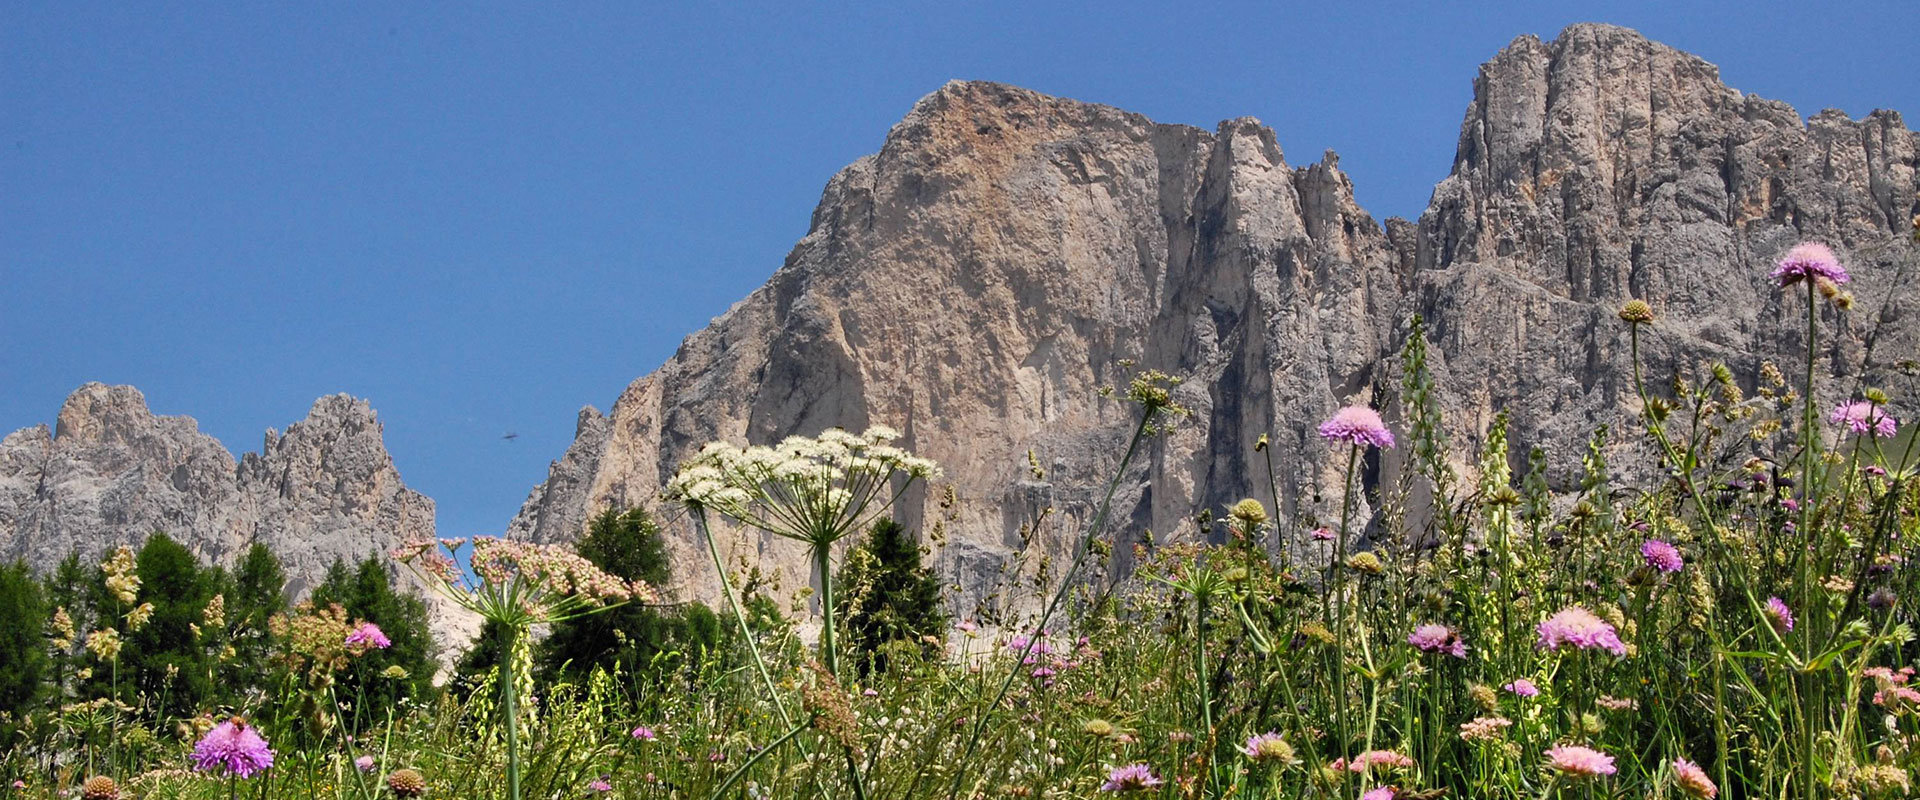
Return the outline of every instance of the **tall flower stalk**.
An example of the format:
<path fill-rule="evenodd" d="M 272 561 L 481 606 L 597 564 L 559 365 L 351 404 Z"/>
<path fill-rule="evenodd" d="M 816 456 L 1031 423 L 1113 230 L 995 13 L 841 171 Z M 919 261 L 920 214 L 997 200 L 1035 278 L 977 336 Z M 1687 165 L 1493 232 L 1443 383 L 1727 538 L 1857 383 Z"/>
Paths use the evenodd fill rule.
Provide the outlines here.
<path fill-rule="evenodd" d="M 1340 738 L 1336 748 L 1343 750 L 1350 745 L 1349 719 L 1346 710 L 1346 643 L 1349 635 L 1348 624 L 1349 605 L 1343 572 L 1349 548 L 1351 519 L 1355 496 L 1354 480 L 1360 452 L 1367 447 L 1392 448 L 1395 440 L 1375 410 L 1362 406 L 1350 406 L 1342 409 L 1318 428 L 1319 435 L 1331 444 L 1348 446 L 1348 458 L 1343 480 L 1342 507 L 1334 557 L 1330 563 L 1327 585 L 1331 595 L 1331 623 L 1334 636 L 1334 666 L 1333 683 L 1336 723 Z"/>
<path fill-rule="evenodd" d="M 665 497 L 684 503 L 693 513 L 711 552 L 731 610 L 754 657 L 757 669 L 785 723 L 792 724 L 736 600 L 706 517 L 707 510 L 717 511 L 749 527 L 805 544 L 820 590 L 822 659 L 830 676 L 840 679 L 835 580 L 831 561 L 833 546 L 883 517 L 914 482 L 934 480 L 941 474 L 937 464 L 891 444 L 901 435 L 890 427 L 874 426 L 859 435 L 832 428 L 814 438 L 790 437 L 773 446 L 738 447 L 724 442 L 713 442 L 681 467 L 668 484 Z M 865 795 L 851 750 L 847 752 L 848 775 L 856 796 Z"/>
<path fill-rule="evenodd" d="M 470 578 L 457 567 L 458 552 L 467 542 L 463 539 L 419 540 L 397 549 L 392 554 L 443 595 L 487 621 L 501 625 L 506 632 L 507 646 L 500 667 L 501 713 L 506 742 L 509 798 L 521 800 L 521 769 L 518 737 L 520 700 L 514 658 L 531 628 L 606 610 L 629 601 L 647 603 L 659 600 L 654 588 L 640 581 L 629 582 L 604 572 L 588 560 L 565 548 L 489 537 L 475 537 L 469 562 L 475 577 Z"/>

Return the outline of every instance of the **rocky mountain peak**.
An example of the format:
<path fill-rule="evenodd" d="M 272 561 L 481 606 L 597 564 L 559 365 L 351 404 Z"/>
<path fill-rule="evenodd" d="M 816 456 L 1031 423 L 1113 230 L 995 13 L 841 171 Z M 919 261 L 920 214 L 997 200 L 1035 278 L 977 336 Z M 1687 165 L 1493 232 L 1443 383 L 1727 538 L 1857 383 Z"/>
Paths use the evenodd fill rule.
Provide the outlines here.
<path fill-rule="evenodd" d="M 1645 345 L 1655 375 L 1719 359 L 1746 377 L 1795 347 L 1781 300 L 1764 279 L 1768 262 L 1801 237 L 1828 239 L 1856 266 L 1864 312 L 1842 321 L 1834 358 L 1871 373 L 1888 365 L 1878 353 L 1915 351 L 1915 296 L 1891 291 L 1916 193 L 1914 135 L 1890 112 L 1857 121 L 1826 113 L 1804 123 L 1791 108 L 1724 87 L 1713 64 L 1614 25 L 1573 25 L 1551 41 L 1521 36 L 1479 69 L 1452 168 L 1418 221 L 1377 221 L 1358 205 L 1336 155 L 1290 167 L 1273 130 L 1248 117 L 1224 121 L 1211 132 L 1000 84 L 953 81 L 917 102 L 879 149 L 829 180 L 809 230 L 770 281 L 687 342 L 663 367 L 631 384 L 604 418 L 592 418 L 511 526 L 536 539 L 572 540 L 593 509 L 647 503 L 678 462 L 711 438 L 750 443 L 881 420 L 907 431 L 907 445 L 946 464 L 952 503 L 910 496 L 903 517 L 942 530 L 937 564 L 961 586 L 961 612 L 1026 553 L 1058 553 L 1097 500 L 1089 495 L 1116 463 L 1131 413 L 1098 391 L 1124 382 L 1123 360 L 1185 377 L 1179 399 L 1196 412 L 1123 479 L 1117 502 L 1125 537 L 1217 537 L 1192 525 L 1194 513 L 1269 491 L 1252 442 L 1272 433 L 1281 513 L 1291 529 L 1329 513 L 1342 476 L 1312 427 L 1338 406 L 1359 401 L 1394 411 L 1407 318 L 1425 316 L 1457 452 L 1469 453 L 1498 411 L 1510 414 L 1518 446 L 1547 445 L 1565 465 L 1597 424 L 1624 422 L 1627 360 L 1615 307 L 1630 296 L 1648 299 L 1662 315 Z M 786 544 L 734 532 L 726 538 L 797 583 L 807 572 Z M 707 573 L 690 530 L 672 532 L 696 594 Z M 1398 450 L 1365 463 L 1363 480 L 1380 486 L 1404 469 Z M 1026 473 L 1029 451 L 1050 467 L 1044 481 Z M 1052 529 L 1028 530 L 1044 507 Z"/>

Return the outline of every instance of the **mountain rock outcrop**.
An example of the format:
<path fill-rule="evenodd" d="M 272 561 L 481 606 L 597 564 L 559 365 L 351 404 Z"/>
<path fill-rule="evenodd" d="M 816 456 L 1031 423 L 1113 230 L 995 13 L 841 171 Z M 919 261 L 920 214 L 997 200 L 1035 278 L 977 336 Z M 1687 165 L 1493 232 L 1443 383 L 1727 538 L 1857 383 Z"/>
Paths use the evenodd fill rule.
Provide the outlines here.
<path fill-rule="evenodd" d="M 320 580 L 336 558 L 349 562 L 385 552 L 407 539 L 434 535 L 434 501 L 405 486 L 383 443 L 381 426 L 368 403 L 342 394 L 319 398 L 305 418 L 281 432 L 268 430 L 261 451 L 236 458 L 186 416 L 154 416 L 138 389 L 90 382 L 72 393 L 63 404 L 52 432 L 44 425 L 18 430 L 0 441 L 0 558 L 18 558 L 47 569 L 73 551 L 88 559 L 121 544 L 137 547 L 153 532 L 166 532 L 207 560 L 230 564 L 254 542 L 267 544 L 283 562 L 292 594 L 303 594 Z M 448 605 L 427 595 L 436 617 L 447 622 Z M 441 630 L 471 628 L 464 622 Z"/>
<path fill-rule="evenodd" d="M 1661 315 L 1645 343 L 1653 376 L 1718 359 L 1751 384 L 1764 359 L 1793 363 L 1805 307 L 1768 284 L 1769 264 L 1799 238 L 1832 243 L 1856 274 L 1854 311 L 1827 315 L 1832 367 L 1843 377 L 1877 381 L 1920 348 L 1920 296 L 1904 287 L 1915 260 L 1906 239 L 1916 206 L 1916 137 L 1892 111 L 1857 120 L 1829 111 L 1804 122 L 1792 108 L 1726 88 L 1711 64 L 1618 27 L 1578 24 L 1551 42 L 1522 36 L 1480 69 L 1453 168 L 1418 221 L 1376 221 L 1358 206 L 1333 154 L 1302 167 L 1287 163 L 1272 131 L 1250 119 L 1227 120 L 1211 132 L 993 83 L 953 82 L 921 100 L 872 154 L 830 180 L 807 233 L 768 282 L 685 342 L 665 365 L 627 387 L 609 412 L 583 411 L 577 439 L 510 525 L 513 535 L 571 541 L 590 512 L 612 505 L 649 504 L 677 464 L 710 439 L 758 443 L 883 422 L 904 431 L 903 445 L 944 464 L 947 480 L 903 500 L 905 517 L 939 531 L 935 563 L 959 587 L 963 614 L 1020 553 L 1062 555 L 1088 517 L 1132 430 L 1132 409 L 1099 391 L 1126 383 L 1126 362 L 1184 377 L 1176 396 L 1194 415 L 1149 450 L 1122 481 L 1115 506 L 1121 540 L 1196 536 L 1192 516 L 1243 496 L 1266 497 L 1266 469 L 1252 445 L 1271 432 L 1284 520 L 1333 511 L 1345 465 L 1312 432 L 1338 406 L 1361 401 L 1395 412 L 1398 352 L 1411 314 L 1425 315 L 1456 449 L 1468 453 L 1500 409 L 1510 413 L 1516 442 L 1555 449 L 1558 463 L 1574 463 L 1589 431 L 1630 413 L 1626 332 L 1613 313 L 1626 298 L 1647 298 Z M 807 567 L 788 543 L 732 532 L 732 549 L 803 584 Z M 695 595 L 711 595 L 714 579 L 691 529 L 676 525 L 673 546 Z M 1401 470 L 1401 450 L 1371 456 L 1363 476 L 1376 486 Z"/>

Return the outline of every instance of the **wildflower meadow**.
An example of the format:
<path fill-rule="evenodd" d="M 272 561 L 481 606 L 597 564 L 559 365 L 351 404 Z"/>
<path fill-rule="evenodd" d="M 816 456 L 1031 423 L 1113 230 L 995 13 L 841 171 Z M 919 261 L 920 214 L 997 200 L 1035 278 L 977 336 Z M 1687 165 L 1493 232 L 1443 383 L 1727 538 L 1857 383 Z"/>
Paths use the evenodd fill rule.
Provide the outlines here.
<path fill-rule="evenodd" d="M 1863 386 L 1834 377 L 1834 326 L 1849 310 L 1848 269 L 1826 246 L 1807 242 L 1782 255 L 1768 276 L 1784 307 L 1804 322 L 1804 361 L 1763 364 L 1751 375 L 1711 362 L 1645 375 L 1639 348 L 1661 334 L 1660 311 L 1637 299 L 1618 310 L 1635 369 L 1621 424 L 1582 441 L 1515 444 L 1498 416 L 1474 453 L 1456 450 L 1436 399 L 1423 321 L 1410 321 L 1393 407 L 1347 406 L 1319 423 L 1317 443 L 1342 475 L 1322 515 L 1283 520 L 1276 476 L 1300 460 L 1261 437 L 1252 456 L 1269 491 L 1199 515 L 1196 534 L 1159 542 L 1112 513 L 1117 486 L 1182 416 L 1168 375 L 1143 371 L 1125 391 L 1136 416 L 1132 439 L 1068 552 L 1011 579 L 996 608 L 951 608 L 922 559 L 933 544 L 894 521 L 894 505 L 911 490 L 943 491 L 940 465 L 907 451 L 894 429 L 830 430 L 762 446 L 710 443 L 664 484 L 654 509 L 608 511 L 574 549 L 487 537 L 422 541 L 345 566 L 294 605 L 269 552 L 227 567 L 198 564 L 167 541 L 74 557 L 52 575 L 0 569 L 1 796 L 25 798 L 1049 798 L 1885 798 L 1909 796 L 1920 754 L 1920 692 L 1913 630 L 1920 518 L 1911 385 Z M 395 581 L 406 573 L 487 622 L 479 642 L 452 668 L 430 661 L 422 605 Z M 670 514 L 699 532 L 720 591 L 712 607 L 675 597 L 654 516 Z M 795 599 L 721 545 L 744 530 L 794 540 L 809 553 L 812 589 Z M 1409 467 L 1370 485 L 1364 466 L 1391 449 Z M 1574 475 L 1548 475 L 1553 450 L 1580 466 Z"/>

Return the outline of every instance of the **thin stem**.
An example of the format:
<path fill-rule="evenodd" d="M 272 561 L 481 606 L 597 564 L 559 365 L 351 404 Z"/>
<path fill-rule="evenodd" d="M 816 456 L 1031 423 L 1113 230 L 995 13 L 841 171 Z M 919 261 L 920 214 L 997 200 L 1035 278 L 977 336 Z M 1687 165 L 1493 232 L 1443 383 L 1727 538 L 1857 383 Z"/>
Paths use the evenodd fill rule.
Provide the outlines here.
<path fill-rule="evenodd" d="M 728 607 L 737 624 L 753 658 L 754 664 L 770 699 L 785 725 L 792 726 L 793 721 L 779 695 L 767 669 L 752 629 L 742 611 L 707 521 L 705 510 L 703 506 L 692 506 L 694 516 L 707 545 L 721 583 Z"/>
<path fill-rule="evenodd" d="M 521 800 L 521 795 L 516 704 L 517 696 L 513 667 L 516 647 L 522 634 L 517 625 L 507 625 L 505 656 L 500 665 L 503 722 L 506 741 L 509 796 L 511 800 Z"/>
<path fill-rule="evenodd" d="M 1075 556 L 1035 627 L 1035 635 L 1030 637 L 1027 646 L 1018 656 L 993 698 L 981 711 L 971 730 L 966 749 L 957 764 L 968 764 L 977 750 L 988 719 L 1006 696 L 1021 671 L 1021 666 L 1039 641 L 1038 631 L 1043 630 L 1074 584 L 1075 578 L 1091 550 L 1091 544 L 1104 528 L 1110 512 L 1112 500 L 1119 483 L 1158 411 L 1158 407 L 1149 405 L 1144 412 L 1124 454 L 1106 488 L 1102 502 L 1086 533 L 1077 544 Z M 960 797 L 960 786 L 965 772 L 956 768 L 947 796 Z"/>
<path fill-rule="evenodd" d="M 1354 443 L 1350 448 L 1343 486 L 1343 499 L 1340 524 L 1335 556 L 1329 567 L 1329 580 L 1337 624 L 1333 631 L 1335 658 L 1333 679 L 1336 726 L 1340 738 L 1337 743 L 1341 755 L 1345 755 L 1351 739 L 1346 712 L 1346 630 L 1348 622 L 1344 574 L 1341 570 L 1348 548 L 1350 519 L 1352 510 L 1353 478 L 1360 446 Z"/>

